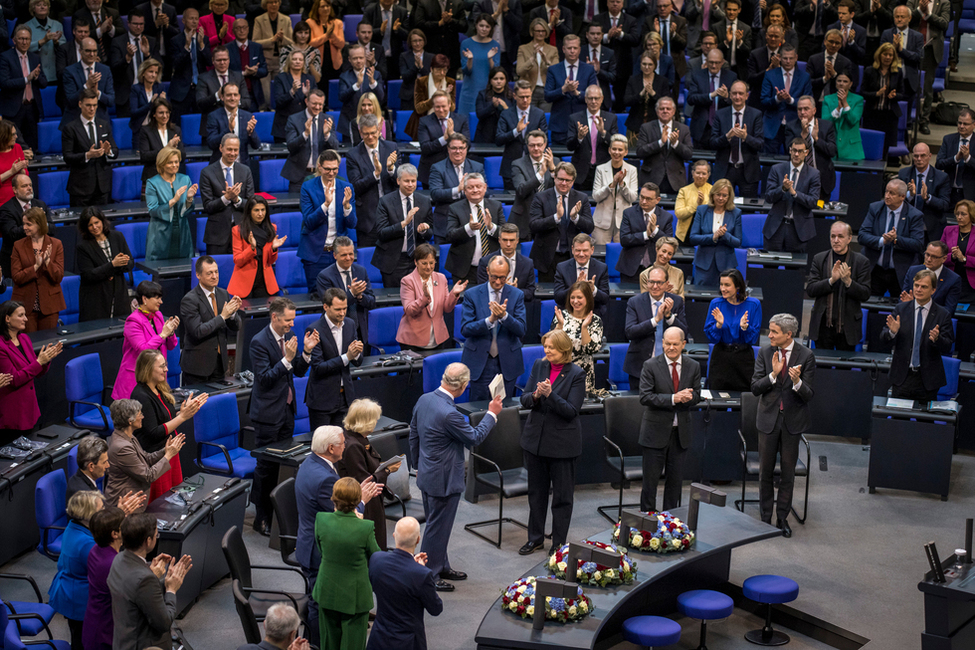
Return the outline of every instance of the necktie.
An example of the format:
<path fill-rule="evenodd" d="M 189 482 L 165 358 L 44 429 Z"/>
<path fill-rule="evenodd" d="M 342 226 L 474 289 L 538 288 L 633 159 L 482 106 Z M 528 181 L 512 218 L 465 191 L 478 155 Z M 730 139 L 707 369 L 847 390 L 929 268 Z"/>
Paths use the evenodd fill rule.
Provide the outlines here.
<path fill-rule="evenodd" d="M 162 55 L 166 55 L 165 38 L 164 36 L 161 38 L 157 38 L 158 43 L 159 47 L 159 53 Z M 158 18 L 161 8 L 159 7 L 154 7 L 153 14 L 153 21 L 155 26 L 155 22 Z M 163 30 L 158 30 L 157 37 L 162 34 Z"/>
<path fill-rule="evenodd" d="M 921 195 L 921 188 L 925 178 L 925 174 L 919 172 L 915 172 L 915 184 L 914 201 L 915 207 L 918 207 L 918 209 L 922 209 L 923 202 L 920 197 Z"/>
<path fill-rule="evenodd" d="M 319 139 L 321 131 L 319 130 L 318 125 L 319 116 L 317 115 L 312 118 L 311 133 L 311 156 L 312 166 L 317 165 L 319 150 Z"/>
<path fill-rule="evenodd" d="M 93 16 L 96 29 L 98 28 L 101 22 L 100 17 L 100 12 L 95 12 Z"/>
<path fill-rule="evenodd" d="M 291 387 L 290 380 L 289 383 L 287 403 L 289 405 L 293 403 L 293 391 Z M 282 357 L 285 358 L 285 345 L 284 340 L 282 337 L 279 341 Z"/>
<path fill-rule="evenodd" d="M 711 4 L 711 0 L 704 0 L 703 5 L 703 11 L 702 28 L 705 32 L 709 30 L 709 23 Z"/>
<path fill-rule="evenodd" d="M 786 192 L 785 196 L 787 208 L 786 216 L 791 219 L 793 215 L 793 206 L 794 198 L 790 192 Z M 797 178 L 798 174 L 796 168 L 793 167 L 790 174 L 790 179 L 794 187 L 797 182 Z"/>
<path fill-rule="evenodd" d="M 220 77 L 220 81 L 221 89 L 227 82 L 227 75 L 221 73 Z"/>
<path fill-rule="evenodd" d="M 228 187 L 233 186 L 232 167 L 227 167 L 225 173 L 225 179 Z"/>
<path fill-rule="evenodd" d="M 32 84 L 29 80 L 25 85 L 23 97 L 24 104 L 33 100 L 32 88 Z M 23 53 L 20 57 L 21 61 L 22 73 L 26 79 L 30 74 L 28 64 L 27 56 Z"/>
<path fill-rule="evenodd" d="M 191 45 L 190 52 L 191 62 L 192 84 L 195 86 L 198 82 L 197 48 L 197 40 L 195 37 L 191 37 Z"/>
<path fill-rule="evenodd" d="M 731 25 L 732 35 L 732 39 L 730 55 L 730 64 L 733 69 L 736 65 L 736 60 L 737 38 L 736 34 L 737 30 L 737 21 L 733 21 Z"/>
<path fill-rule="evenodd" d="M 575 64 L 570 64 L 569 69 L 569 78 L 570 82 L 575 80 L 574 72 Z"/>
<path fill-rule="evenodd" d="M 893 268 L 892 257 L 893 245 L 883 244 L 883 251 L 882 268 Z M 895 220 L 895 215 L 893 211 L 889 211 L 885 233 L 890 231 L 894 226 Z"/>
<path fill-rule="evenodd" d="M 919 25 L 919 32 L 921 33 L 923 41 L 926 43 L 927 41 L 927 33 L 928 29 L 927 24 L 927 19 L 922 13 Z"/>
<path fill-rule="evenodd" d="M 446 120 L 442 120 L 444 119 L 440 120 L 441 125 L 443 134 L 446 134 Z"/>
<path fill-rule="evenodd" d="M 781 348 L 782 368 L 778 380 L 784 386 L 787 382 L 789 378 L 788 365 L 788 353 L 785 348 Z M 780 396 L 780 411 L 784 410 L 784 403 Z"/>
<path fill-rule="evenodd" d="M 140 44 L 139 39 L 134 38 L 133 41 L 135 48 L 135 52 L 134 61 L 135 65 L 136 73 L 143 60 L 143 55 Z"/>
<path fill-rule="evenodd" d="M 552 28 L 550 35 L 550 45 L 555 46 L 557 42 L 556 39 L 556 30 Z M 551 23 L 555 13 L 556 9 L 550 9 L 549 14 L 549 23 Z"/>
<path fill-rule="evenodd" d="M 343 276 L 345 284 L 345 287 L 347 291 L 352 283 L 351 273 L 350 270 L 343 271 Z"/>
<path fill-rule="evenodd" d="M 406 238 L 406 252 L 411 258 L 415 250 L 415 230 L 413 221 L 410 221 L 407 227 Z M 412 209 L 412 203 L 411 196 L 408 196 L 406 200 L 406 210 L 407 216 Z"/>
<path fill-rule="evenodd" d="M 97 144 L 96 135 L 95 129 L 93 120 L 88 123 L 88 134 L 90 141 L 91 145 Z"/>
<path fill-rule="evenodd" d="M 715 95 L 709 107 L 709 120 L 713 120 L 719 96 Z M 711 92 L 713 93 L 717 91 L 718 87 L 718 79 L 716 75 L 711 75 Z"/>
<path fill-rule="evenodd" d="M 586 6 L 585 19 L 586 23 L 592 22 L 593 18 L 596 13 L 596 0 L 587 0 Z"/>
<path fill-rule="evenodd" d="M 535 163 L 534 164 L 535 172 L 536 176 L 540 175 L 541 165 L 541 163 L 537 162 Z"/>
<path fill-rule="evenodd" d="M 817 167 L 812 134 L 815 123 L 815 118 L 813 118 L 809 127 L 809 134 L 806 139 L 807 151 L 806 160 L 814 169 L 818 169 Z"/>
<path fill-rule="evenodd" d="M 87 68 L 87 71 L 86 80 L 92 76 L 93 72 L 93 66 L 91 66 Z"/>
<path fill-rule="evenodd" d="M 659 319 L 656 326 L 654 349 L 653 354 L 656 356 L 662 353 L 663 322 L 663 318 L 659 318 L 662 305 L 662 301 L 658 300 L 654 302 L 654 317 Z"/>
<path fill-rule="evenodd" d="M 814 4 L 815 9 L 814 34 L 816 36 L 822 36 L 822 9 L 819 1 Z"/>
<path fill-rule="evenodd" d="M 964 166 L 961 164 L 956 164 L 956 171 L 954 181 L 954 187 L 962 187 L 962 182 L 963 170 Z M 959 152 L 962 146 L 968 146 L 969 138 L 960 138 Z"/>
<path fill-rule="evenodd" d="M 618 18 L 616 17 L 612 17 L 611 20 L 611 29 L 613 29 L 617 27 L 617 22 Z"/>
<path fill-rule="evenodd" d="M 591 116 L 590 133 L 589 131 L 591 149 L 590 164 L 595 166 L 596 162 L 597 141 L 598 133 L 595 115 Z"/>
<path fill-rule="evenodd" d="M 663 40 L 666 46 L 666 52 L 669 56 L 671 53 L 671 47 L 669 35 L 669 19 L 664 21 L 662 26 L 664 32 L 663 36 Z"/>
<path fill-rule="evenodd" d="M 215 291 L 210 293 L 210 303 L 213 310 L 215 316 L 219 316 L 220 312 L 218 310 L 217 303 L 215 297 Z M 218 354 L 221 353 L 221 348 L 218 342 L 217 350 L 218 348 Z"/>
<path fill-rule="evenodd" d="M 753 34 L 758 34 L 763 27 L 763 14 L 759 1 L 754 4 L 754 11 L 752 21 L 752 28 Z"/>
<path fill-rule="evenodd" d="M 925 306 L 918 306 L 915 316 L 916 321 L 915 326 L 914 338 L 912 347 L 911 368 L 919 368 L 920 364 L 920 347 L 923 335 L 925 312 Z"/>
<path fill-rule="evenodd" d="M 735 144 L 732 148 L 731 155 L 731 161 L 735 167 L 741 166 L 741 142 L 740 138 L 735 138 Z M 741 112 L 735 112 L 735 127 L 740 129 L 741 123 Z"/>
<path fill-rule="evenodd" d="M 677 362 L 671 362 L 672 370 L 672 377 L 674 392 L 678 392 L 679 388 L 679 375 L 677 371 Z"/>
<path fill-rule="evenodd" d="M 479 236 L 480 238 L 480 248 L 482 257 L 488 255 L 490 251 L 489 250 L 488 236 L 487 229 L 483 227 L 483 220 L 484 214 L 481 205 L 477 203 L 476 209 L 478 222 L 482 224 Z"/>
<path fill-rule="evenodd" d="M 393 31 L 393 26 L 394 22 L 390 11 L 384 10 L 382 13 L 382 19 L 386 22 L 387 26 L 386 30 L 383 36 L 383 47 L 387 57 L 391 55 L 391 35 Z"/>
<path fill-rule="evenodd" d="M 498 321 L 492 329 L 492 341 L 489 350 L 489 355 L 492 357 L 498 357 L 498 349 L 497 338 L 500 327 L 500 321 Z M 491 291 L 491 300 L 492 300 L 500 305 L 502 301 L 500 292 Z"/>
<path fill-rule="evenodd" d="M 567 225 L 570 220 L 567 196 L 561 196 L 557 194 L 557 200 L 561 201 L 563 205 L 563 218 L 560 220 L 558 225 L 560 233 L 560 237 L 557 251 L 562 251 L 564 252 L 569 250 L 569 243 L 567 233 Z"/>
<path fill-rule="evenodd" d="M 784 74 L 784 90 L 789 91 L 791 86 L 792 71 L 786 71 Z"/>

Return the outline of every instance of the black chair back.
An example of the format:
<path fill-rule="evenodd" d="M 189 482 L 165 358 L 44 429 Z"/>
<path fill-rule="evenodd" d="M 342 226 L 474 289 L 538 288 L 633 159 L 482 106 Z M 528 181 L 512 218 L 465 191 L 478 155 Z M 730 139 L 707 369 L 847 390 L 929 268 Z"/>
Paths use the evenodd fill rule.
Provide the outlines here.
<path fill-rule="evenodd" d="M 503 408 L 498 417 L 497 424 L 487 437 L 474 451 L 478 454 L 495 462 L 502 471 L 524 467 L 524 457 L 520 442 L 522 424 L 518 406 Z M 484 412 L 473 414 L 470 419 L 471 425 L 477 427 L 485 416 Z M 486 466 L 477 469 L 487 470 Z"/>
<path fill-rule="evenodd" d="M 236 608 L 245 635 L 245 639 L 248 644 L 259 644 L 263 641 L 259 625 L 249 601 L 242 588 L 239 580 L 233 578 L 232 583 L 232 590 Z"/>
<path fill-rule="evenodd" d="M 642 449 L 638 442 L 643 415 L 645 409 L 640 403 L 640 396 L 615 396 L 604 399 L 604 413 L 606 432 L 606 437 L 619 446 L 624 456 L 642 456 Z"/>
<path fill-rule="evenodd" d="M 239 530 L 236 526 L 231 526 L 226 532 L 221 541 L 221 547 L 226 558 L 232 579 L 239 581 L 243 590 L 249 590 L 253 587 L 249 555 Z"/>
<path fill-rule="evenodd" d="M 758 432 L 756 420 L 759 398 L 749 391 L 745 391 L 741 393 L 741 416 L 740 431 L 748 450 L 752 452 L 758 452 Z"/>
<path fill-rule="evenodd" d="M 296 541 L 298 525 L 298 512 L 295 493 L 295 479 L 291 477 L 282 482 L 273 489 L 270 496 L 275 517 L 277 521 L 280 538 L 280 549 L 282 558 L 286 563 L 291 564 L 288 559 L 296 549 Z"/>

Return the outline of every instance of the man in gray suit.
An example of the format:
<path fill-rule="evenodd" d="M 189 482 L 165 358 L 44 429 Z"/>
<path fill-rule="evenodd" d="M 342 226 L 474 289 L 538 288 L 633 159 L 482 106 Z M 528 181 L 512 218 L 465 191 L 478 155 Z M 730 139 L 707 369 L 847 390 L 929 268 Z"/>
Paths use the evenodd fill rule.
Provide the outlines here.
<path fill-rule="evenodd" d="M 555 167 L 561 160 L 553 157 L 551 149 L 547 147 L 548 139 L 544 130 L 534 130 L 527 134 L 527 146 L 528 154 L 512 162 L 511 180 L 515 193 L 515 199 L 508 217 L 508 221 L 518 226 L 522 242 L 532 240 L 532 234 L 529 225 L 530 209 L 536 193 L 554 187 L 554 177 Z"/>
<path fill-rule="evenodd" d="M 655 108 L 658 119 L 646 123 L 641 126 L 638 138 L 637 155 L 644 160 L 639 170 L 639 182 L 641 186 L 648 182 L 656 183 L 663 194 L 674 195 L 687 183 L 687 175 L 684 164 L 693 157 L 693 145 L 689 128 L 675 119 L 676 105 L 672 98 L 664 97 L 658 100 Z"/>
<path fill-rule="evenodd" d="M 176 595 L 192 565 L 191 556 L 183 555 L 177 562 L 168 554 L 160 553 L 149 563 L 145 558 L 155 548 L 158 537 L 156 516 L 145 513 L 129 515 L 122 523 L 121 532 L 124 549 L 114 559 L 107 581 L 112 597 L 112 612 L 114 624 L 113 645 L 114 650 L 141 650 L 154 646 L 162 648 L 171 646 L 171 627 L 176 615 Z"/>
<path fill-rule="evenodd" d="M 762 521 L 771 523 L 774 500 L 778 526 L 784 537 L 791 537 L 792 531 L 787 521 L 792 505 L 795 470 L 798 457 L 800 435 L 810 430 L 812 418 L 809 405 L 814 395 L 815 357 L 811 350 L 794 340 L 799 331 L 799 322 L 792 314 L 780 313 L 771 317 L 769 327 L 769 345 L 763 347 L 757 356 L 751 384 L 752 393 L 759 398 L 756 417 L 756 425 L 759 432 L 758 449 L 759 453 L 760 509 Z M 773 476 L 778 454 L 780 457 L 780 484 L 777 502 L 774 499 Z"/>
<path fill-rule="evenodd" d="M 201 170 L 199 186 L 206 218 L 204 237 L 207 255 L 228 254 L 233 253 L 232 240 L 232 227 L 242 220 L 244 205 L 255 193 L 253 176 L 249 167 L 237 161 L 241 141 L 236 135 L 229 133 L 222 137 L 220 147 L 220 159 Z"/>
<path fill-rule="evenodd" d="M 689 409 L 700 401 L 700 364 L 682 353 L 685 346 L 684 330 L 673 325 L 665 331 L 663 337 L 663 353 L 644 362 L 639 387 L 641 404 L 646 407 L 640 429 L 639 443 L 643 449 L 643 477 L 640 509 L 646 512 L 656 511 L 657 488 L 661 474 L 666 466 L 666 475 L 662 510 L 670 510 L 678 505 L 682 489 L 682 466 L 684 455 L 690 445 L 692 433 Z"/>

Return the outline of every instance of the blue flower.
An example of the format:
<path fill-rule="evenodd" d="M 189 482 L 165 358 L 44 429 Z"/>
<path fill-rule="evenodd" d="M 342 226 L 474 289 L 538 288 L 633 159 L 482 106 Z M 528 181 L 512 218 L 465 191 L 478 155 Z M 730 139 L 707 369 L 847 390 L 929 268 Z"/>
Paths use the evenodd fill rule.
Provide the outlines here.
<path fill-rule="evenodd" d="M 553 610 L 557 612 L 562 612 L 565 608 L 565 603 L 564 599 L 560 598 L 551 598 L 550 604 Z"/>
<path fill-rule="evenodd" d="M 597 566 L 595 562 L 589 562 L 583 563 L 582 568 L 583 572 L 587 573 L 591 573 L 595 571 Z"/>

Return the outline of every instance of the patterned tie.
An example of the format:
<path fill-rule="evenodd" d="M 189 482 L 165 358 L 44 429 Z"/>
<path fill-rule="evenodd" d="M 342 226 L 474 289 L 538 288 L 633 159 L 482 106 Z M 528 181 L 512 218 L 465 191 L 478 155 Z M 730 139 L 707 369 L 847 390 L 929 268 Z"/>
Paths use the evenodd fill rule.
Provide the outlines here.
<path fill-rule="evenodd" d="M 924 306 L 918 305 L 914 320 L 916 320 L 914 338 L 912 347 L 911 368 L 919 368 L 920 364 L 920 347 L 923 335 L 925 315 L 926 310 Z"/>
<path fill-rule="evenodd" d="M 487 229 L 483 227 L 483 220 L 484 216 L 482 208 L 480 204 L 477 204 L 476 208 L 478 221 L 482 226 L 479 232 L 481 256 L 485 257 L 490 253 L 489 246 Z"/>
<path fill-rule="evenodd" d="M 32 87 L 32 82 L 28 81 L 26 82 L 23 97 L 24 104 L 33 100 Z M 30 72 L 29 71 L 27 55 L 25 54 L 20 55 L 22 71 L 25 78 L 29 77 Z"/>
<path fill-rule="evenodd" d="M 489 355 L 493 358 L 498 357 L 498 347 L 497 338 L 500 327 L 500 321 L 497 321 L 492 329 L 492 341 L 489 350 Z M 502 301 L 501 296 L 501 292 L 496 292 L 492 289 L 490 293 L 492 300 L 500 305 Z"/>
<path fill-rule="evenodd" d="M 675 394 L 679 389 L 679 375 L 677 369 L 677 362 L 671 362 L 672 370 L 672 375 L 673 387 Z"/>
<path fill-rule="evenodd" d="M 709 121 L 713 120 L 717 105 L 718 101 L 718 97 L 716 94 L 709 107 Z M 711 75 L 711 92 L 714 93 L 718 90 L 718 77 L 715 75 Z"/>
<path fill-rule="evenodd" d="M 412 219 L 407 226 L 406 239 L 406 252 L 411 258 L 415 250 L 415 231 Z M 412 209 L 412 201 L 411 196 L 408 196 L 406 200 L 406 212 L 408 216 Z"/>
<path fill-rule="evenodd" d="M 383 36 L 383 44 L 384 52 L 388 58 L 391 54 L 391 35 L 393 31 L 393 26 L 394 22 L 392 18 L 391 11 L 387 10 L 383 10 L 382 15 L 383 20 L 387 23 L 387 27 Z"/>
<path fill-rule="evenodd" d="M 443 134 L 445 135 L 446 133 L 446 120 L 442 119 L 440 121 L 442 129 Z"/>
<path fill-rule="evenodd" d="M 313 166 L 317 164 L 319 152 L 319 138 L 321 132 L 318 127 L 319 115 L 317 115 L 312 118 L 311 133 L 311 159 L 313 161 Z"/>
<path fill-rule="evenodd" d="M 597 142 L 598 132 L 596 120 L 596 116 L 592 114 L 591 119 L 590 134 L 589 132 L 591 149 L 590 164 L 592 165 L 596 165 Z"/>
<path fill-rule="evenodd" d="M 291 387 L 290 380 L 289 383 L 287 403 L 290 406 L 293 402 L 293 391 Z M 279 341 L 282 357 L 285 358 L 285 347 L 284 338 L 280 338 Z"/>
<path fill-rule="evenodd" d="M 143 60 L 143 54 L 141 49 L 141 45 L 138 39 L 134 39 L 135 50 L 135 55 L 134 60 L 136 73 Z M 136 76 L 137 79 L 137 73 Z"/>

